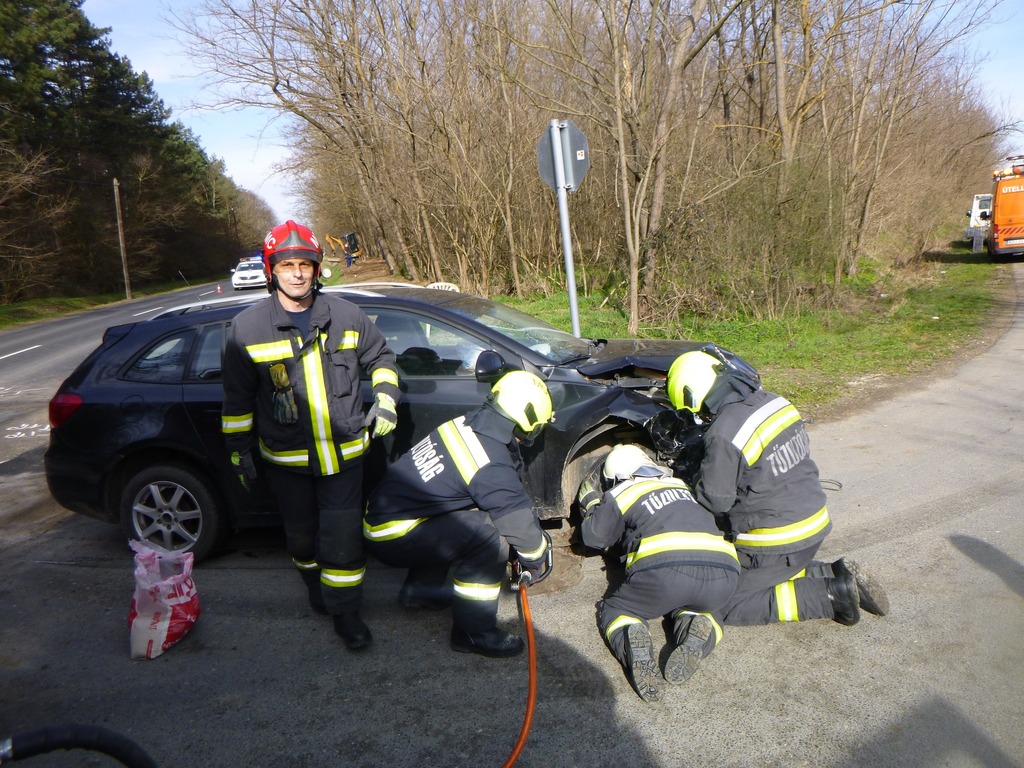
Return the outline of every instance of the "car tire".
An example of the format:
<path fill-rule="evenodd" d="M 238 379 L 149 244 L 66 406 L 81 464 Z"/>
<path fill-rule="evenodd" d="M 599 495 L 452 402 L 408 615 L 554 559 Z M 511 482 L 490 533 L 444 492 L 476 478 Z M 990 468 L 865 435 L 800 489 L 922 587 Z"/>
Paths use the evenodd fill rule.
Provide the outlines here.
<path fill-rule="evenodd" d="M 571 526 L 575 527 L 581 519 L 581 514 L 576 497 L 581 484 L 585 480 L 589 480 L 596 488 L 600 488 L 601 478 L 601 469 L 604 460 L 614 444 L 599 441 L 589 445 L 586 450 L 578 454 L 568 463 L 563 472 L 562 479 L 563 486 L 562 491 L 567 513 L 566 520 Z"/>
<path fill-rule="evenodd" d="M 639 432 L 624 432 L 602 434 L 588 444 L 569 461 L 562 475 L 563 489 L 563 496 L 570 511 L 569 521 L 575 521 L 579 519 L 580 512 L 576 498 L 580 485 L 585 480 L 589 480 L 596 488 L 601 486 L 601 473 L 605 459 L 614 446 L 625 443 L 637 443 L 653 454 L 646 439 Z"/>
<path fill-rule="evenodd" d="M 171 551 L 193 553 L 195 562 L 201 561 L 215 552 L 222 544 L 228 530 L 227 517 L 210 481 L 200 474 L 181 464 L 169 463 L 145 467 L 130 478 L 124 487 L 119 505 L 120 521 L 125 534 L 129 539 L 143 541 Z"/>

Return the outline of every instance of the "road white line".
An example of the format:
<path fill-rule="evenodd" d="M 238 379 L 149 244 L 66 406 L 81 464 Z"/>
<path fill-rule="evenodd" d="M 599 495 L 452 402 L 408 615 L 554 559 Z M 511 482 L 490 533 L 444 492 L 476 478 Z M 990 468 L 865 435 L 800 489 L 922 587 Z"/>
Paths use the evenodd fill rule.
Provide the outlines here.
<path fill-rule="evenodd" d="M 137 313 L 131 315 L 135 317 L 158 311 L 158 310 L 162 309 L 162 305 L 154 308 Z"/>
<path fill-rule="evenodd" d="M 0 360 L 10 357 L 39 348 L 42 345 L 35 345 L 30 347 L 10 353 L 6 355 L 0 356 Z"/>

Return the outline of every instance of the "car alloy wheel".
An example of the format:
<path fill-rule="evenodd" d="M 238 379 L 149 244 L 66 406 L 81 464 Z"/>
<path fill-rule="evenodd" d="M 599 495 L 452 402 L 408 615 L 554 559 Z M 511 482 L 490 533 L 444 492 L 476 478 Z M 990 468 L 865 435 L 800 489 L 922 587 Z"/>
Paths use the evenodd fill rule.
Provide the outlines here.
<path fill-rule="evenodd" d="M 131 539 L 143 541 L 170 551 L 192 551 L 197 562 L 212 554 L 222 542 L 226 531 L 226 519 L 219 503 L 208 482 L 199 474 L 180 464 L 166 464 L 146 467 L 129 479 L 121 495 L 120 518 L 125 534 Z"/>

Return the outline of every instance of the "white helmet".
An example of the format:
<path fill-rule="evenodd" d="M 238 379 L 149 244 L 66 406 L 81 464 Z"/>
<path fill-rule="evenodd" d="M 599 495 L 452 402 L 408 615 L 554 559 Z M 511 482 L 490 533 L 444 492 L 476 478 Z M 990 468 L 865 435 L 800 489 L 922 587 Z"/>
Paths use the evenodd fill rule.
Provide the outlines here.
<path fill-rule="evenodd" d="M 640 446 L 633 444 L 623 444 L 613 448 L 606 458 L 603 466 L 602 475 L 605 481 L 610 484 L 621 482 L 637 476 L 652 477 L 665 476 L 669 474 L 669 470 L 658 465 Z"/>

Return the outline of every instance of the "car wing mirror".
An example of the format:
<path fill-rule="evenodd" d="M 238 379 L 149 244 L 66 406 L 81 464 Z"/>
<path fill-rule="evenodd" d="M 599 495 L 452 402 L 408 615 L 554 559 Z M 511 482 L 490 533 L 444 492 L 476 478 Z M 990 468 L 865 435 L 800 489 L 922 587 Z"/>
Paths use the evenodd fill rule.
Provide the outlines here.
<path fill-rule="evenodd" d="M 477 381 L 481 383 L 492 384 L 498 380 L 509 368 L 500 354 L 493 350 L 484 350 L 478 355 L 475 366 L 475 377 Z"/>

